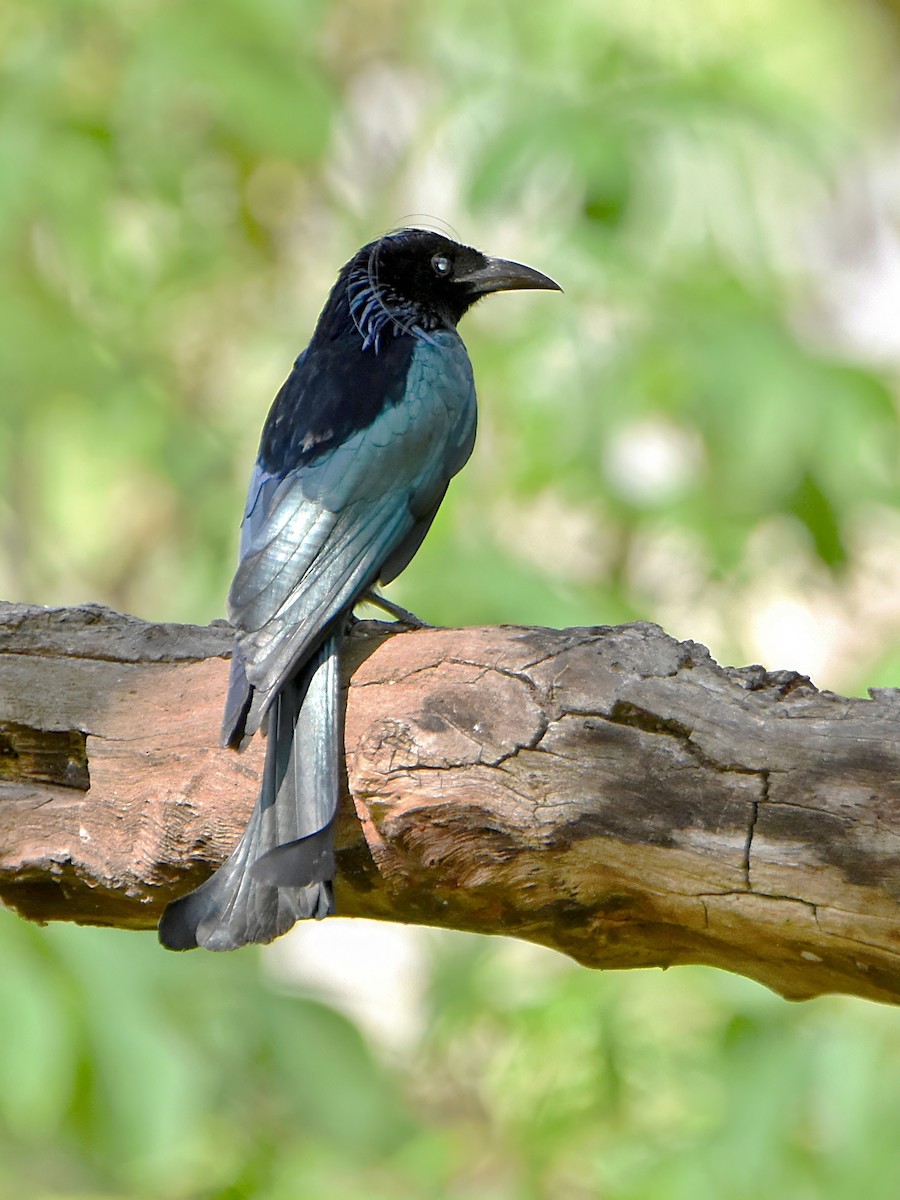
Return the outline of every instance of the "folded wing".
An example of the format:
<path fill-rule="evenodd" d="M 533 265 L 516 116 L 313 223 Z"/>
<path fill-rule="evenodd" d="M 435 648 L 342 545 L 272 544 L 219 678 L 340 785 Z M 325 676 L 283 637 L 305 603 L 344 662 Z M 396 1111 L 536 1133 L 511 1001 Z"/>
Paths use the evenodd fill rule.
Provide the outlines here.
<path fill-rule="evenodd" d="M 474 440 L 476 403 L 470 363 L 457 335 L 444 332 L 416 345 L 402 399 L 383 410 L 370 425 L 293 471 L 279 476 L 258 463 L 251 483 L 242 533 L 242 558 L 229 595 L 228 616 L 238 633 L 223 735 L 227 744 L 243 743 L 255 732 L 282 684 L 319 645 L 331 627 L 380 576 L 385 565 L 408 561 L 426 532 L 450 479 L 467 460 Z"/>

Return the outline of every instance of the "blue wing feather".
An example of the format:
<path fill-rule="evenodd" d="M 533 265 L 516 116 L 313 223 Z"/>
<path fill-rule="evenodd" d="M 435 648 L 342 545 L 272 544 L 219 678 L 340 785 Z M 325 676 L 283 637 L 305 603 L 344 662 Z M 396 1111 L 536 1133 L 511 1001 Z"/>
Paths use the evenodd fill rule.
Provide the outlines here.
<path fill-rule="evenodd" d="M 356 431 L 343 443 L 286 473 L 274 473 L 258 461 L 251 479 L 241 537 L 241 561 L 229 594 L 228 615 L 236 629 L 239 664 L 233 682 L 236 694 L 229 697 L 223 734 L 226 741 L 249 737 L 259 724 L 281 685 L 315 648 L 333 621 L 378 580 L 384 567 L 411 557 L 426 532 L 451 477 L 463 466 L 471 451 L 475 433 L 476 405 L 470 362 L 458 335 L 446 331 L 417 344 L 410 360 L 403 401 L 383 408 L 368 427 Z M 233 721 L 244 711 L 245 728 L 236 730 Z M 254 690 L 248 705 L 248 687 Z"/>

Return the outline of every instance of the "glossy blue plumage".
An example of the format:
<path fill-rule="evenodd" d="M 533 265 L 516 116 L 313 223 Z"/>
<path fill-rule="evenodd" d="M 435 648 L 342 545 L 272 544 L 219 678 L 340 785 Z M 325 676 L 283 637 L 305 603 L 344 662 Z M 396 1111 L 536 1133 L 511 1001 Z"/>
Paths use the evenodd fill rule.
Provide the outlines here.
<path fill-rule="evenodd" d="M 417 547 L 452 477 L 466 461 L 474 444 L 476 413 L 474 384 L 466 350 L 455 331 L 440 331 L 416 345 L 409 359 L 402 403 L 386 403 L 370 425 L 355 431 L 337 446 L 281 477 L 256 464 L 243 527 L 241 561 L 229 594 L 228 615 L 237 630 L 236 646 L 254 694 L 242 729 L 223 728 L 225 741 L 252 736 L 282 680 L 311 650 L 325 628 L 384 574 L 384 566 L 401 558 L 408 538 L 415 537 Z"/>
<path fill-rule="evenodd" d="M 224 744 L 242 748 L 260 727 L 268 726 L 267 758 L 257 805 L 243 838 L 226 863 L 199 889 L 169 906 L 160 925 L 160 939 L 171 948 L 230 949 L 248 942 L 268 942 L 303 917 L 328 915 L 332 908 L 333 857 L 331 832 L 340 792 L 341 727 L 338 659 L 342 635 L 353 606 L 376 582 L 392 580 L 415 555 L 452 478 L 468 460 L 476 433 L 476 398 L 470 361 L 455 326 L 462 313 L 484 292 L 506 288 L 556 286 L 529 269 L 491 259 L 430 232 L 407 229 L 364 247 L 341 271 L 311 339 L 276 398 L 264 428 L 243 518 L 239 565 L 228 597 L 228 616 L 235 629 L 235 645 L 222 733 Z"/>

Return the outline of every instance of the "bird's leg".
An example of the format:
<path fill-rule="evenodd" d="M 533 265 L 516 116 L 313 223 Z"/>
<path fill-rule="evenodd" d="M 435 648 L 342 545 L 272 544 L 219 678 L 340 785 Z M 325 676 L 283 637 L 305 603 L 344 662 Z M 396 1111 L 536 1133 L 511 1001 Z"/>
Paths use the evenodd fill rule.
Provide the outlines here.
<path fill-rule="evenodd" d="M 381 609 L 393 617 L 395 621 L 412 629 L 421 629 L 430 627 L 426 623 L 411 612 L 375 591 L 374 588 L 370 588 L 360 596 L 360 601 L 365 601 Z"/>

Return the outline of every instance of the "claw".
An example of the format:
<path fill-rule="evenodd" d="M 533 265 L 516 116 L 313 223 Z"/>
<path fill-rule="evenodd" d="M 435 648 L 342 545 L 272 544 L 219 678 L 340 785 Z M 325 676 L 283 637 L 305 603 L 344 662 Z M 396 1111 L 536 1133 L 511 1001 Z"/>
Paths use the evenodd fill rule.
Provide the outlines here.
<path fill-rule="evenodd" d="M 379 594 L 373 589 L 369 589 L 360 597 L 361 601 L 367 602 L 381 609 L 393 617 L 396 622 L 404 625 L 411 629 L 421 629 L 430 628 L 430 626 L 408 610 Z"/>

